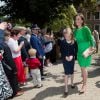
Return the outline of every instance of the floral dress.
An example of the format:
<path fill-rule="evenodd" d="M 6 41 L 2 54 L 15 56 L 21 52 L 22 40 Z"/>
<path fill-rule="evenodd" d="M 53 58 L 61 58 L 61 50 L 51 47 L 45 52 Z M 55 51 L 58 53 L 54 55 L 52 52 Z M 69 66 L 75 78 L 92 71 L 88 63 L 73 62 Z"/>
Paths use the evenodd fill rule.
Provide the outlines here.
<path fill-rule="evenodd" d="M 8 81 L 5 73 L 3 69 L 1 61 L 0 62 L 0 100 L 4 100 L 10 97 L 11 95 L 12 97 L 13 92 Z"/>

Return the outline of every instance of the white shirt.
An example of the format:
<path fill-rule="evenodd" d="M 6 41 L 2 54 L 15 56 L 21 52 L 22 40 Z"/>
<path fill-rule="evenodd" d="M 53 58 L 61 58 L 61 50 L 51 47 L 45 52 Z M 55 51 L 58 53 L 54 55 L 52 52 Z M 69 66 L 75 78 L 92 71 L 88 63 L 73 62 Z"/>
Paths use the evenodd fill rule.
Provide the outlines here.
<path fill-rule="evenodd" d="M 16 53 L 17 52 L 13 52 L 16 51 L 18 48 L 18 41 L 13 39 L 14 38 L 11 38 L 7 41 L 6 42 L 9 47 L 11 51 L 13 59 L 14 58 L 18 57 L 22 54 L 21 53 L 20 51 Z"/>

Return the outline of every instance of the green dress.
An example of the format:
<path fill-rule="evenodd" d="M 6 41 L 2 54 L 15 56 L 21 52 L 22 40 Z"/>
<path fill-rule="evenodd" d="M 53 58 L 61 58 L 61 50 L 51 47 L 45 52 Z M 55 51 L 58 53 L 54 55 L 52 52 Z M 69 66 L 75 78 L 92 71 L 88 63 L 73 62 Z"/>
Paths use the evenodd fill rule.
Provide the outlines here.
<path fill-rule="evenodd" d="M 74 35 L 78 45 L 78 48 L 77 59 L 80 66 L 81 67 L 89 67 L 91 63 L 91 56 L 90 56 L 86 58 L 84 58 L 83 53 L 87 48 L 94 46 L 94 44 L 92 36 L 90 29 L 86 26 L 84 26 L 80 28 L 76 28 L 74 31 Z"/>

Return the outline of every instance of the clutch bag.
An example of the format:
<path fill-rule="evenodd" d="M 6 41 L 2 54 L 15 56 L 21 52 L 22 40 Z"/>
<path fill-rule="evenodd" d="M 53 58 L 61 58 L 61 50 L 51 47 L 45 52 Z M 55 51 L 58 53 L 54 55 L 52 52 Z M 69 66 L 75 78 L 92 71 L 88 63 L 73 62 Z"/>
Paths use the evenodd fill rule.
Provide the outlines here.
<path fill-rule="evenodd" d="M 94 49 L 92 50 L 89 48 L 88 48 L 83 52 L 83 56 L 86 58 L 94 53 Z"/>

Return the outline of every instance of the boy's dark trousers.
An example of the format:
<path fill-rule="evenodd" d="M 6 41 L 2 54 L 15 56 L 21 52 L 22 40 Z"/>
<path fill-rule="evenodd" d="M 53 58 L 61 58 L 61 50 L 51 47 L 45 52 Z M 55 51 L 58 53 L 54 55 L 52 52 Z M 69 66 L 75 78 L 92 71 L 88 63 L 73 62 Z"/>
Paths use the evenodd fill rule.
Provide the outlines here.
<path fill-rule="evenodd" d="M 39 57 L 39 59 L 41 63 L 40 69 L 41 77 L 42 78 L 44 78 L 44 74 L 43 65 L 44 67 L 43 60 L 45 59 L 41 58 L 41 60 Z"/>

